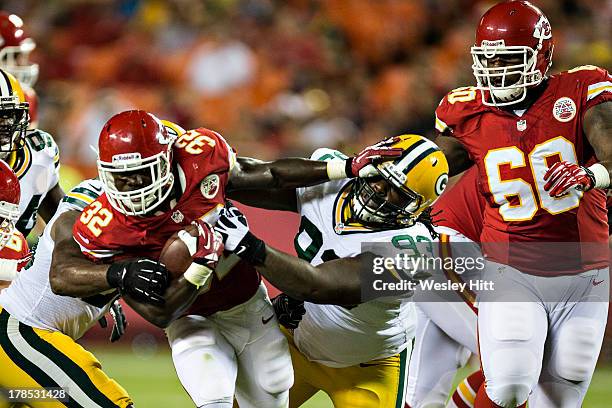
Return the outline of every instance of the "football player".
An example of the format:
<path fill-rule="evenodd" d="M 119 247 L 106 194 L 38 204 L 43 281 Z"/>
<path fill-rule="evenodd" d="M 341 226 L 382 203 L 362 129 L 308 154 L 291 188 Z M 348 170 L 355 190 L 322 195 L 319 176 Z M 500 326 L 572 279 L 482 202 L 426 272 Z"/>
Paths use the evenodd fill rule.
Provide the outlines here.
<path fill-rule="evenodd" d="M 431 224 L 418 222 L 419 217 L 442 193 L 448 179 L 448 167 L 445 157 L 434 143 L 419 135 L 403 135 L 390 140 L 389 147 L 402 150 L 400 156 L 377 164 L 374 176 L 345 179 L 305 188 L 287 189 L 252 202 L 242 195 L 244 201 L 271 209 L 295 211 L 301 215 L 301 224 L 294 242 L 299 258 L 282 253 L 267 246 L 250 232 L 245 218 L 235 209 L 226 211 L 214 228 L 224 236 L 225 248 L 254 265 L 273 284 L 288 295 L 299 300 L 305 300 L 305 313 L 294 332 L 287 332 L 295 374 L 295 383 L 290 392 L 290 407 L 299 407 L 321 389 L 329 395 L 335 407 L 404 407 L 405 370 L 414 337 L 415 319 L 414 303 L 407 296 L 381 298 L 361 303 L 361 266 L 364 261 L 371 265 L 374 254 L 361 252 L 364 242 L 387 242 L 406 249 L 433 242 Z M 341 152 L 320 148 L 312 155 L 314 159 L 332 162 L 347 159 Z"/>
<path fill-rule="evenodd" d="M 29 104 L 30 124 L 30 128 L 37 129 L 38 121 L 38 97 L 33 87 L 38 78 L 39 70 L 39 65 L 30 61 L 30 53 L 35 49 L 36 45 L 35 41 L 31 38 L 25 29 L 22 19 L 18 16 L 4 11 L 0 11 L 0 37 L 3 40 L 0 45 L 0 68 L 13 75 L 21 85 L 24 93 L 25 99 Z"/>
<path fill-rule="evenodd" d="M 4 161 L 13 169 L 20 181 L 21 187 L 21 196 L 19 208 L 20 216 L 16 224 L 17 229 L 26 237 L 35 224 L 37 213 L 46 221 L 51 218 L 64 194 L 59 184 L 59 150 L 51 135 L 38 129 L 28 130 L 29 120 L 29 106 L 25 99 L 21 86 L 14 76 L 0 69 L 0 159 Z"/>
<path fill-rule="evenodd" d="M 101 182 L 97 180 L 86 180 L 71 190 L 62 201 L 56 213 L 46 226 L 39 240 L 33 261 L 0 295 L 0 363 L 3 368 L 0 372 L 0 389 L 52 387 L 64 387 L 68 394 L 60 401 L 27 401 L 29 407 L 131 407 L 133 402 L 125 390 L 103 372 L 100 363 L 95 357 L 76 342 L 82 336 L 107 312 L 117 297 L 117 292 L 111 289 L 118 287 L 142 301 L 153 301 L 162 294 L 166 287 L 164 278 L 167 271 L 156 262 L 143 258 L 101 266 L 109 275 L 119 275 L 115 283 L 98 290 L 89 285 L 81 298 L 63 296 L 56 288 L 61 287 L 64 277 L 50 272 L 55 244 L 72 239 L 72 227 L 84 208 L 95 200 L 102 192 Z M 111 342 L 119 337 L 124 326 L 119 323 L 112 332 Z M 91 279 L 96 277 L 82 270 L 82 275 Z"/>
<path fill-rule="evenodd" d="M 612 79 L 607 71 L 594 66 L 584 66 L 547 77 L 552 62 L 553 34 L 548 19 L 539 9 L 524 0 L 498 3 L 486 12 L 478 25 L 475 44 L 471 49 L 477 86 L 457 89 L 446 95 L 436 110 L 437 128 L 441 135 L 435 140 L 447 154 L 451 171 L 455 173 L 476 164 L 486 204 L 481 242 L 488 259 L 484 279 L 494 282 L 496 301 L 479 300 L 478 326 L 480 354 L 487 385 L 478 391 L 475 407 L 506 407 L 523 406 L 529 397 L 531 407 L 580 406 L 588 388 L 601 347 L 608 308 L 608 230 L 606 221 L 605 190 L 609 187 L 612 164 L 612 145 L 609 141 L 612 118 Z M 576 248 L 586 241 L 597 249 L 583 252 Z M 546 247 L 543 242 L 574 243 Z M 564 285 L 568 288 L 565 296 L 560 296 L 558 288 Z M 520 292 L 511 288 L 522 287 Z"/>
<path fill-rule="evenodd" d="M 417 319 L 415 340 L 408 370 L 408 381 L 406 393 L 407 408 L 443 408 L 472 408 L 477 391 L 484 379 L 480 370 L 464 380 L 453 394 L 451 400 L 447 402 L 452 383 L 457 369 L 465 365 L 471 354 L 478 355 L 477 336 L 477 309 L 474 291 L 467 288 L 462 291 L 457 291 L 457 296 L 443 296 L 438 298 L 432 293 L 416 293 L 414 299 L 416 303 Z M 436 232 L 439 234 L 439 249 L 443 257 L 451 256 L 475 259 L 482 257 L 478 243 L 482 228 L 483 214 L 486 203 L 480 192 L 477 168 L 473 167 L 461 175 L 456 183 L 447 189 L 432 207 Z M 444 271 L 445 277 L 454 282 L 468 282 L 482 278 L 482 269 L 470 268 L 459 274 L 450 267 Z"/>
<path fill-rule="evenodd" d="M 143 111 L 127 111 L 113 116 L 103 127 L 99 141 L 98 169 L 105 193 L 84 210 L 74 227 L 74 238 L 79 247 L 70 242 L 57 244 L 52 272 L 63 275 L 64 283 L 55 288 L 65 295 L 81 297 L 85 288 L 103 289 L 116 279 L 99 266 L 88 261 L 79 254 L 99 263 L 123 257 L 143 255 L 158 257 L 167 239 L 196 220 L 214 222 L 223 206 L 226 190 L 237 189 L 297 187 L 355 175 L 380 156 L 400 154 L 396 149 L 375 146 L 368 148 L 356 157 L 332 164 L 301 159 L 285 159 L 270 163 L 238 157 L 219 133 L 203 128 L 190 130 L 173 139 L 156 117 Z M 166 326 L 176 370 L 183 385 L 197 407 L 231 407 L 235 396 L 241 407 L 282 407 L 286 405 L 293 376 L 286 340 L 279 330 L 264 286 L 255 270 L 243 262 L 233 265 L 226 262 L 219 265 L 211 276 L 210 268 L 190 267 L 182 277 L 190 286 L 174 286 L 157 305 L 139 306 L 128 293 L 124 298 L 144 317 L 161 326 Z M 198 240 L 198 249 L 207 246 L 207 240 Z M 194 301 L 183 317 L 175 319 Z M 199 256 L 197 247 L 192 255 Z"/>
<path fill-rule="evenodd" d="M 7 286 L 16 277 L 18 272 L 26 265 L 30 258 L 29 248 L 24 236 L 15 228 L 15 223 L 19 217 L 19 211 L 20 189 L 19 181 L 14 173 L 5 162 L 0 161 L 0 287 Z"/>

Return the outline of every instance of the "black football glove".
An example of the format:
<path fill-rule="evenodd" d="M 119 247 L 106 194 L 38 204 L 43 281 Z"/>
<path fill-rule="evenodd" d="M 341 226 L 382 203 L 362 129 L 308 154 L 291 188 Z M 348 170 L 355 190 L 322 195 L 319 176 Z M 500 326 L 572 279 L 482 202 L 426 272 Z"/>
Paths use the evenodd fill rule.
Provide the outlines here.
<path fill-rule="evenodd" d="M 304 302 L 292 298 L 285 294 L 280 294 L 271 300 L 272 302 L 277 319 L 281 325 L 289 329 L 296 329 L 305 313 Z"/>
<path fill-rule="evenodd" d="M 118 341 L 122 337 L 125 332 L 125 329 L 128 323 L 126 317 L 124 313 L 121 305 L 117 299 L 111 305 L 109 312 L 113 319 L 114 323 L 110 338 L 111 343 Z M 102 316 L 98 322 L 102 328 L 108 328 L 108 322 L 106 316 Z"/>
<path fill-rule="evenodd" d="M 170 278 L 169 272 L 164 265 L 156 261 L 145 258 L 113 263 L 108 269 L 106 275 L 107 281 L 111 287 L 119 289 L 120 294 L 126 294 L 138 301 L 158 305 L 164 304 L 163 295 L 169 284 Z"/>

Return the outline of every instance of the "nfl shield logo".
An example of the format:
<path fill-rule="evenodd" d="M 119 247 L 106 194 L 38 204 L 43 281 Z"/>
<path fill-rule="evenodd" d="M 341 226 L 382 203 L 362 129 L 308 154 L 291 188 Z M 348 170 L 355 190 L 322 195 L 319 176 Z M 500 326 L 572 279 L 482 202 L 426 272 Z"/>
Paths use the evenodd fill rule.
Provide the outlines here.
<path fill-rule="evenodd" d="M 176 210 L 176 211 L 172 213 L 171 218 L 176 224 L 181 223 L 184 219 L 184 215 L 178 210 Z"/>
<path fill-rule="evenodd" d="M 517 130 L 523 132 L 521 131 L 525 131 L 527 126 L 526 120 L 518 120 L 516 126 L 517 124 Z"/>

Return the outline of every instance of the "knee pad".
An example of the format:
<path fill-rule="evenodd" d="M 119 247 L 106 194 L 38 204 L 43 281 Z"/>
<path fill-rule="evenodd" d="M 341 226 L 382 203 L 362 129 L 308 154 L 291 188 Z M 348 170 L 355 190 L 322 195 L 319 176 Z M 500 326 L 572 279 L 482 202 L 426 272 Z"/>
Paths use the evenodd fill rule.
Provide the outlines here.
<path fill-rule="evenodd" d="M 294 381 L 294 376 L 292 363 L 288 348 L 287 341 L 284 336 L 280 336 L 267 345 L 262 356 L 265 358 L 265 363 L 260 365 L 262 370 L 258 381 L 263 390 L 271 394 L 280 394 L 290 389 Z"/>
<path fill-rule="evenodd" d="M 563 324 L 560 330 L 558 344 L 555 354 L 556 365 L 554 368 L 558 376 L 566 380 L 574 382 L 586 381 L 590 379 L 593 373 L 600 349 L 601 345 L 601 332 L 599 328 L 600 324 L 592 319 L 581 317 L 576 317 Z"/>
<path fill-rule="evenodd" d="M 534 335 L 533 307 L 539 307 L 526 303 L 516 303 L 493 303 L 491 306 L 491 313 L 489 317 L 490 329 L 491 336 L 498 341 L 529 341 Z"/>
<path fill-rule="evenodd" d="M 529 395 L 533 388 L 537 383 L 539 375 L 539 365 L 534 354 L 528 348 L 513 348 L 509 349 L 499 349 L 492 353 L 491 359 L 495 364 L 487 370 L 486 389 L 487 394 L 492 401 L 503 407 L 512 407 L 523 404 L 527 401 Z"/>

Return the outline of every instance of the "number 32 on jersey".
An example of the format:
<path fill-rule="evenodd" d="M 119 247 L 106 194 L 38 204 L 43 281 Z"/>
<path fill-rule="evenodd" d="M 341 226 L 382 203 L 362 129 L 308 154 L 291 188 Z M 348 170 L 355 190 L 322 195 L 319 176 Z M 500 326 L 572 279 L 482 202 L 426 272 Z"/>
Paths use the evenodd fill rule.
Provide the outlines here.
<path fill-rule="evenodd" d="M 549 167 L 547 159 L 557 157 L 562 161 L 577 163 L 577 158 L 574 145 L 561 135 L 535 146 L 532 151 L 527 154 L 515 146 L 500 148 L 491 150 L 486 154 L 484 161 L 489 189 L 499 207 L 500 214 L 505 221 L 526 221 L 532 219 L 538 211 L 538 203 L 541 208 L 553 215 L 567 211 L 577 207 L 583 194 L 582 192 L 571 192 L 559 198 L 551 197 L 544 189 L 544 175 Z M 503 165 L 508 165 L 513 169 L 530 166 L 535 186 L 535 193 L 532 184 L 521 178 L 509 179 L 502 179 L 499 168 Z M 518 203 L 511 203 L 510 199 L 514 197 L 518 198 Z"/>

